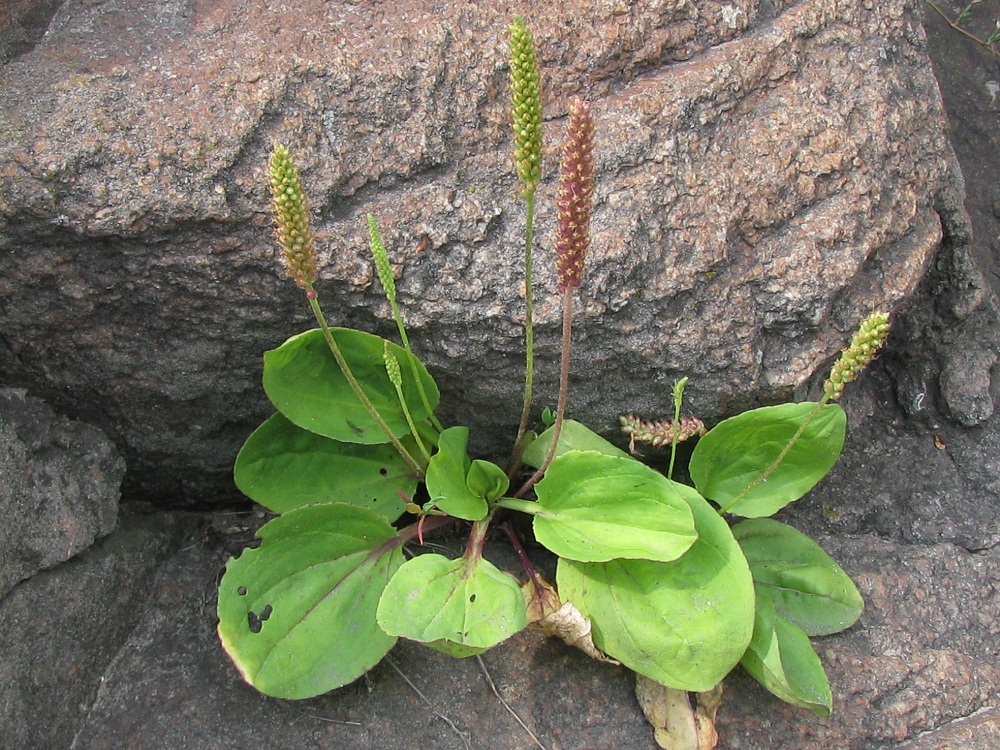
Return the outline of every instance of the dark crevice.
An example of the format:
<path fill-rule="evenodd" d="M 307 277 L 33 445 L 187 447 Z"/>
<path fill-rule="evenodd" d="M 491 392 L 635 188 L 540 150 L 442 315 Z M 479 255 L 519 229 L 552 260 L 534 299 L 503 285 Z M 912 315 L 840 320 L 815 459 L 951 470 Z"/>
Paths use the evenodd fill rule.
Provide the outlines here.
<path fill-rule="evenodd" d="M 5 64 L 33 50 L 44 36 L 53 17 L 64 4 L 65 0 L 11 0 L 10 6 L 5 13 L 0 13 L 0 65 Z"/>

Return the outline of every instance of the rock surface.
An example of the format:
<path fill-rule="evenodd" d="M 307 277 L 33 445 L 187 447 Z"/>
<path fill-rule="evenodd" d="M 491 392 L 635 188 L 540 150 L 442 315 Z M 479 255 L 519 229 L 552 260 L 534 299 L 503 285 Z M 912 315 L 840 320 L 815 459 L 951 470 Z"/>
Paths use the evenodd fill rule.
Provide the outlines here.
<path fill-rule="evenodd" d="M 16 389 L 0 389 L 0 510 L 5 521 L 0 528 L 0 599 L 20 581 L 66 560 L 86 549 L 97 539 L 111 532 L 117 521 L 121 485 L 126 466 L 115 448 L 101 431 L 89 425 L 59 417 L 43 402 Z"/>
<path fill-rule="evenodd" d="M 966 718 L 959 719 L 938 730 L 929 733 L 900 746 L 900 750 L 973 750 L 994 750 L 1000 746 L 1000 709 L 984 709 Z"/>
<path fill-rule="evenodd" d="M 782 747 L 792 750 L 825 747 L 861 750 L 895 747 L 898 743 L 1000 701 L 1000 548 L 975 554 L 951 545 L 904 546 L 869 537 L 820 541 L 853 577 L 867 603 L 859 625 L 839 636 L 813 640 L 829 675 L 836 709 L 829 719 L 818 719 L 763 695 L 745 678 L 733 680 L 720 724 L 728 750 Z"/>
<path fill-rule="evenodd" d="M 997 68 L 997 58 L 986 49 L 964 37 L 961 41 L 954 39 L 955 31 L 949 27 L 941 16 L 928 7 L 925 14 L 925 23 L 928 33 L 928 44 L 949 120 L 949 135 L 960 160 L 966 188 L 965 204 L 970 214 L 973 235 L 971 243 L 973 254 L 995 295 L 1000 294 L 1000 183 L 996 180 L 995 159 L 1000 149 L 1000 129 L 994 127 L 1000 107 L 1000 72 Z M 984 40 L 994 31 L 998 15 L 997 9 L 982 5 L 982 12 L 972 13 L 965 23 L 966 29 Z"/>
<path fill-rule="evenodd" d="M 7 0 L 3 7 L 0 7 L 0 64 L 5 63 L 17 56 L 31 50 L 37 43 L 43 34 L 52 16 L 65 0 Z"/>
<path fill-rule="evenodd" d="M 314 700 L 287 702 L 264 698 L 243 683 L 217 643 L 211 606 L 223 556 L 217 545 L 184 549 L 163 569 L 145 617 L 106 674 L 99 695 L 72 746 L 74 750 L 243 747 L 253 746 L 395 750 L 412 747 L 523 749 L 533 743 L 492 692 L 476 659 L 455 660 L 412 644 L 401 643 L 365 680 Z M 952 545 L 912 546 L 863 536 L 821 540 L 856 580 L 868 604 L 860 623 L 846 633 L 816 641 L 834 690 L 835 712 L 828 720 L 782 704 L 738 671 L 729 679 L 719 721 L 722 750 L 810 750 L 821 747 L 855 750 L 885 749 L 1000 700 L 1000 549 L 973 554 Z M 632 678 L 624 669 L 598 663 L 561 643 L 526 631 L 486 654 L 483 661 L 502 695 L 548 749 L 652 748 L 652 734 L 634 700 Z"/>
<path fill-rule="evenodd" d="M 659 412 L 667 406 L 670 380 L 688 374 L 690 403 L 706 419 L 762 399 L 783 398 L 842 346 L 858 319 L 875 306 L 898 307 L 912 296 L 944 237 L 936 262 L 951 264 L 962 214 L 939 95 L 929 64 L 915 0 L 892 0 L 872 6 L 838 1 L 585 3 L 573 5 L 394 3 L 297 1 L 269 7 L 243 0 L 91 3 L 67 0 L 34 47 L 0 67 L 0 295 L 4 325 L 0 338 L 0 371 L 6 384 L 31 385 L 61 408 L 104 427 L 127 452 L 130 491 L 163 501 L 205 501 L 231 490 L 230 467 L 240 443 L 270 411 L 259 386 L 260 355 L 307 324 L 303 302 L 275 261 L 262 168 L 272 140 L 287 141 L 303 166 L 321 237 L 322 294 L 330 319 L 390 335 L 392 327 L 365 250 L 363 216 L 378 215 L 400 277 L 398 286 L 415 345 L 443 386 L 445 419 L 469 421 L 478 449 L 503 453 L 517 420 L 522 383 L 519 206 L 507 147 L 506 27 L 514 12 L 528 12 L 545 72 L 548 154 L 538 220 L 538 405 L 554 400 L 558 316 L 550 257 L 556 152 L 566 102 L 573 94 L 593 99 L 599 127 L 594 243 L 576 329 L 573 415 L 608 431 L 621 411 Z"/>
<path fill-rule="evenodd" d="M 916 545 L 953 544 L 975 553 L 1000 546 L 1000 421 L 994 418 L 973 428 L 962 428 L 943 419 L 915 420 L 896 415 L 890 379 L 877 368 L 843 400 L 849 416 L 847 437 L 840 461 L 816 489 L 782 513 L 789 522 L 814 534 L 862 534 L 874 531 L 887 540 Z M 1000 326 L 993 326 L 991 337 L 1000 339 Z"/>
<path fill-rule="evenodd" d="M 12 750 L 54 750 L 68 747 L 95 697 L 109 661 L 123 646 L 150 596 L 150 584 L 158 567 L 176 550 L 189 522 L 177 515 L 161 514 L 155 517 L 126 519 L 114 533 L 70 562 L 31 577 L 0 601 L 0 627 L 4 644 L 0 652 L 0 669 L 5 677 L 0 682 L 0 747 Z"/>

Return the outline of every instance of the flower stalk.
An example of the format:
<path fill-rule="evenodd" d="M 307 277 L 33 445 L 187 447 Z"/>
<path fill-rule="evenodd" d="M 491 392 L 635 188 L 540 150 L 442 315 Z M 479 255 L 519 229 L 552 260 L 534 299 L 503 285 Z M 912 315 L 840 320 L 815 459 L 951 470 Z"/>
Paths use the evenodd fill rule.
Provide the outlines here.
<path fill-rule="evenodd" d="M 379 280 L 386 297 L 390 304 L 402 345 L 410 356 L 409 361 L 411 374 L 416 385 L 424 408 L 429 414 L 429 419 L 438 432 L 443 431 L 443 426 L 434 414 L 421 379 L 417 369 L 416 358 L 413 353 L 408 336 L 397 301 L 395 282 L 386 249 L 383 242 L 375 219 L 372 214 L 367 214 L 370 241 L 369 242 Z"/>
<path fill-rule="evenodd" d="M 289 275 L 299 287 L 304 289 L 306 297 L 334 359 L 355 395 L 402 457 L 420 478 L 424 470 L 395 435 L 364 391 L 343 355 L 320 307 L 313 284 L 318 276 L 316 261 L 315 236 L 311 228 L 307 198 L 302 186 L 300 172 L 294 163 L 287 147 L 277 143 L 273 148 L 269 162 L 269 175 L 272 192 L 277 239 L 282 252 L 285 267 Z"/>
<path fill-rule="evenodd" d="M 832 400 L 836 400 L 842 395 L 845 384 L 856 379 L 873 359 L 884 344 L 890 328 L 888 313 L 877 311 L 872 313 L 860 324 L 849 346 L 842 353 L 831 369 L 830 377 L 824 382 L 824 394 L 790 440 L 772 463 L 725 506 L 719 509 L 720 516 L 727 512 L 770 476 L 778 467 L 823 407 Z"/>
<path fill-rule="evenodd" d="M 573 293 L 582 284 L 585 260 L 590 243 L 590 224 L 593 207 L 594 182 L 593 150 L 595 129 L 590 104 L 575 98 L 569 105 L 569 120 L 563 154 L 560 186 L 558 198 L 559 214 L 556 248 L 557 290 L 563 297 L 562 339 L 559 390 L 552 440 L 544 461 L 518 492 L 516 497 L 522 497 L 542 476 L 555 455 L 566 409 L 570 358 L 573 298 Z"/>
<path fill-rule="evenodd" d="M 508 475 L 512 477 L 518 471 L 522 443 L 527 430 L 533 395 L 534 355 L 533 314 L 533 277 L 532 260 L 534 224 L 535 191 L 540 178 L 542 157 L 542 114 L 540 90 L 540 76 L 533 37 L 523 18 L 517 15 L 510 28 L 510 76 L 512 125 L 514 140 L 514 159 L 519 180 L 522 185 L 521 196 L 525 202 L 526 211 L 524 257 L 525 289 L 525 351 L 526 363 L 523 407 L 513 451 L 508 467 Z"/>
<path fill-rule="evenodd" d="M 423 455 L 426 461 L 430 462 L 430 454 L 419 433 L 404 395 L 402 375 L 399 363 L 392 349 L 389 341 L 384 341 L 383 356 L 388 377 L 395 389 L 400 406 L 415 442 Z"/>

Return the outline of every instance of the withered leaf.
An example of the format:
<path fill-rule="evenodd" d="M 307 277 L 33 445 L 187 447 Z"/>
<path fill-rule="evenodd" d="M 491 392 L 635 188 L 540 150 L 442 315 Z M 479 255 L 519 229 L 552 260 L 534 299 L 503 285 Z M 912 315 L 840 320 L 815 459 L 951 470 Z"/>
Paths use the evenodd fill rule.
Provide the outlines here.
<path fill-rule="evenodd" d="M 533 627 L 550 636 L 558 637 L 567 644 L 581 650 L 592 658 L 602 662 L 618 665 L 619 663 L 602 653 L 594 644 L 590 620 L 583 616 L 571 602 L 562 603 L 554 588 L 538 576 L 537 581 L 529 580 L 522 587 L 526 602 L 529 626 Z"/>

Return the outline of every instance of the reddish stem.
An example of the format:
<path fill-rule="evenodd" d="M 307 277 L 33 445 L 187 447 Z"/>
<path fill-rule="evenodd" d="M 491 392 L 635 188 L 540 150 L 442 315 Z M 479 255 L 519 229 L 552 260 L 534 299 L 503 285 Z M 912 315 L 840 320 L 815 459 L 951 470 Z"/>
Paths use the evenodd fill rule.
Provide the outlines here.
<path fill-rule="evenodd" d="M 540 586 L 539 576 L 511 524 L 508 522 L 503 524 L 502 528 L 515 551 L 518 556 L 522 566 L 536 588 Z"/>
<path fill-rule="evenodd" d="M 567 400 L 570 359 L 572 319 L 573 305 L 573 288 L 567 288 L 563 293 L 562 349 L 560 367 L 560 378 L 556 417 L 553 427 L 552 440 L 545 458 L 537 470 L 513 497 L 523 498 L 526 494 L 542 477 L 554 457 L 556 452 L 564 418 Z"/>

